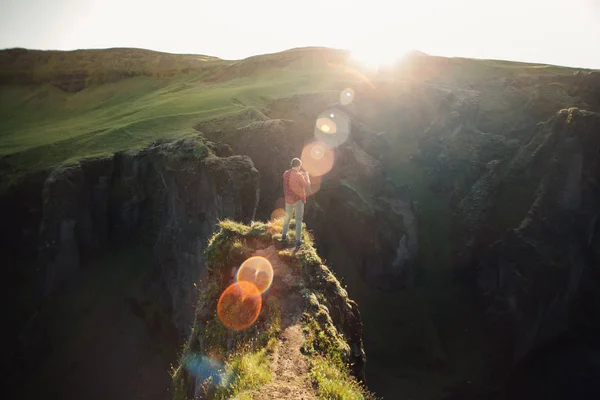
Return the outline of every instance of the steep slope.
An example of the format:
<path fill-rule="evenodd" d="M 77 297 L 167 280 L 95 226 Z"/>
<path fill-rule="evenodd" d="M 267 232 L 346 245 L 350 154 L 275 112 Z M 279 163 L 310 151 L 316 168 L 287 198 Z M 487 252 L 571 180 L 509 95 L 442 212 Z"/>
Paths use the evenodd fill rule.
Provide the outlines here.
<path fill-rule="evenodd" d="M 191 335 L 174 375 L 174 399 L 199 398 L 307 399 L 320 398 L 343 399 L 360 399 L 371 396 L 356 379 L 364 379 L 365 356 L 362 345 L 362 324 L 356 303 L 352 302 L 333 274 L 324 266 L 311 245 L 311 237 L 305 232 L 305 243 L 299 248 L 290 248 L 280 241 L 281 219 L 265 223 L 257 223 L 247 226 L 230 221 L 221 221 L 219 232 L 212 238 L 207 251 L 209 276 L 198 286 L 202 294 Z M 238 266 L 251 257 L 259 256 L 269 261 L 273 268 L 272 285 L 262 293 L 262 307 L 256 321 L 243 329 L 231 328 L 231 321 L 242 317 L 246 309 L 230 308 L 225 312 L 220 309 L 221 300 L 229 288 L 249 281 L 240 278 Z M 247 291 L 245 297 L 254 296 Z"/>

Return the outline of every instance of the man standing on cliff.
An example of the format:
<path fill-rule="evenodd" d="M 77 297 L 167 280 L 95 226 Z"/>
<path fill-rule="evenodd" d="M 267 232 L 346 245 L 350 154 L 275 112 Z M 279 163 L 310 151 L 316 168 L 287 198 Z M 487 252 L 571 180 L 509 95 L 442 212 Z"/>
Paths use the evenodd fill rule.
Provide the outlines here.
<path fill-rule="evenodd" d="M 285 209 L 286 213 L 284 220 L 282 232 L 282 240 L 286 241 L 290 222 L 293 214 L 295 214 L 295 224 L 296 228 L 295 233 L 296 246 L 300 246 L 302 242 L 301 238 L 302 230 L 302 221 L 304 213 L 304 206 L 306 202 L 306 193 L 305 189 L 310 186 L 310 181 L 308 173 L 301 170 L 302 163 L 300 159 L 294 158 L 291 162 L 291 168 L 283 173 L 283 187 L 286 205 Z"/>

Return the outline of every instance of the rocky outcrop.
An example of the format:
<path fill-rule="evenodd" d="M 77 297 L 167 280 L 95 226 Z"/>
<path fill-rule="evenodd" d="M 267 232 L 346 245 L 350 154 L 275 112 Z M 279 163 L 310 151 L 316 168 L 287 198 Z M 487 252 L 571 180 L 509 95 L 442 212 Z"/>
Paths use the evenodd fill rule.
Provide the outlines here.
<path fill-rule="evenodd" d="M 146 246 L 154 256 L 152 277 L 145 287 L 160 304 L 171 311 L 172 323 L 182 337 L 188 335 L 198 294 L 193 285 L 205 274 L 203 251 L 220 218 L 229 218 L 249 222 L 254 218 L 259 194 L 258 184 L 259 176 L 250 159 L 244 156 L 216 157 L 210 148 L 227 151 L 221 146 L 191 138 L 172 142 L 157 143 L 145 149 L 118 153 L 111 157 L 84 160 L 72 165 L 57 167 L 49 173 L 28 177 L 20 184 L 8 189 L 2 196 L 2 214 L 6 222 L 2 227 L 2 255 L 11 267 L 9 276 L 20 284 L 7 287 L 6 294 L 16 300 L 8 315 L 14 330 L 34 354 L 43 334 L 43 327 L 36 325 L 37 310 L 44 298 L 57 292 L 62 285 L 78 274 L 87 262 L 102 252 L 134 245 Z M 20 244 L 11 248 L 11 243 Z"/>
<path fill-rule="evenodd" d="M 257 398 L 287 398 L 295 394 L 305 377 L 298 375 L 297 367 L 275 368 L 275 364 L 292 366 L 309 364 L 305 368 L 312 371 L 312 390 L 318 391 L 321 381 L 317 378 L 322 364 L 313 364 L 314 360 L 327 363 L 330 374 L 335 373 L 335 384 L 348 385 L 348 389 L 367 394 L 364 389 L 366 357 L 362 339 L 362 320 L 357 304 L 350 299 L 331 270 L 323 263 L 308 240 L 300 248 L 290 249 L 281 242 L 281 221 L 259 222 L 245 225 L 232 221 L 221 221 L 219 232 L 212 238 L 207 250 L 209 275 L 203 283 L 203 294 L 199 302 L 193 329 L 174 374 L 174 399 L 209 398 L 228 398 L 242 394 Z M 224 291 L 240 282 L 235 277 L 236 267 L 252 256 L 265 257 L 272 267 L 272 282 L 268 289 L 260 295 L 260 311 L 251 324 L 243 329 L 228 329 L 223 322 L 240 312 L 231 307 L 228 315 L 217 311 Z M 289 331 L 302 331 L 297 341 L 290 340 Z M 248 368 L 243 365 L 251 359 L 264 359 Z M 275 385 L 277 391 L 265 384 L 282 381 L 285 388 Z M 264 379 L 260 370 L 270 370 L 269 379 Z M 293 345 L 298 351 L 283 351 Z"/>
<path fill-rule="evenodd" d="M 219 219 L 230 218 L 248 222 L 254 218 L 258 197 L 258 174 L 248 157 L 236 156 L 221 159 L 210 155 L 207 148 L 193 140 L 157 145 L 146 150 L 122 153 L 115 158 L 115 170 L 119 172 L 113 177 L 113 192 L 110 198 L 111 231 L 115 239 L 120 242 L 127 242 L 127 238 L 141 235 L 151 245 L 156 258 L 157 270 L 167 292 L 175 326 L 182 335 L 188 334 L 189 323 L 193 315 L 193 306 L 196 301 L 192 284 L 202 277 L 204 261 L 203 250 Z"/>

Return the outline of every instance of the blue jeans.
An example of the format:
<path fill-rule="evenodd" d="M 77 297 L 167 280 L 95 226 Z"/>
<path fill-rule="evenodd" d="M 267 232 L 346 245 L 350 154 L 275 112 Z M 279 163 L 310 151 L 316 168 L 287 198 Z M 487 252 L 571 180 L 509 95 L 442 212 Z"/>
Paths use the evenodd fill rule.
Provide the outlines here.
<path fill-rule="evenodd" d="M 295 214 L 295 238 L 296 242 L 301 241 L 302 227 L 302 222 L 304 211 L 304 205 L 303 201 L 299 200 L 294 204 L 286 204 L 285 211 L 286 209 L 286 215 L 284 219 L 283 227 L 282 232 L 282 237 L 286 236 L 288 231 L 290 222 L 293 214 Z"/>

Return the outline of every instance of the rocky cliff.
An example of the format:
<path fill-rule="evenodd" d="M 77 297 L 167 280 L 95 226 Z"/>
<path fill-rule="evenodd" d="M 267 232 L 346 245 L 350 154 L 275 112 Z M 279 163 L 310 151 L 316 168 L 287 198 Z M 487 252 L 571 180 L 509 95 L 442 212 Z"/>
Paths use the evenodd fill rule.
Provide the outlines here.
<path fill-rule="evenodd" d="M 511 204 L 531 204 L 520 224 L 507 232 L 483 252 L 477 271 L 477 288 L 482 297 L 486 315 L 491 328 L 490 335 L 496 353 L 506 357 L 505 363 L 517 363 L 525 356 L 560 337 L 576 326 L 597 330 L 598 315 L 595 305 L 587 303 L 588 292 L 595 283 L 597 275 L 598 191 L 600 144 L 600 114 L 573 109 L 559 111 L 556 116 L 538 126 L 535 136 L 504 168 L 500 168 L 492 185 L 482 190 L 482 195 L 501 199 Z M 509 204 L 496 204 L 497 200 L 488 199 L 496 213 L 508 213 Z M 489 224 L 482 214 L 478 224 Z M 520 193 L 513 193 L 515 187 L 524 188 Z"/>
<path fill-rule="evenodd" d="M 20 184 L 12 187 L 2 196 L 2 256 L 10 270 L 2 290 L 11 303 L 9 313 L 13 327 L 20 327 L 12 341 L 18 336 L 22 346 L 11 348 L 12 356 L 4 359 L 6 371 L 25 372 L 13 363 L 30 362 L 29 356 L 44 354 L 48 345 L 43 337 L 45 329 L 40 307 L 62 287 L 77 279 L 89 262 L 105 253 L 138 245 L 145 247 L 153 254 L 150 277 L 144 287 L 156 304 L 165 309 L 171 320 L 161 323 L 172 324 L 181 337 L 188 337 L 197 297 L 193 284 L 206 274 L 203 251 L 220 218 L 234 218 L 240 221 L 252 221 L 258 200 L 258 173 L 249 159 L 243 156 L 217 157 L 213 151 L 219 152 L 220 146 L 195 138 L 171 142 L 157 143 L 147 148 L 119 153 L 111 157 L 84 160 L 29 177 Z"/>

